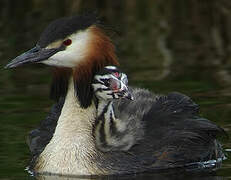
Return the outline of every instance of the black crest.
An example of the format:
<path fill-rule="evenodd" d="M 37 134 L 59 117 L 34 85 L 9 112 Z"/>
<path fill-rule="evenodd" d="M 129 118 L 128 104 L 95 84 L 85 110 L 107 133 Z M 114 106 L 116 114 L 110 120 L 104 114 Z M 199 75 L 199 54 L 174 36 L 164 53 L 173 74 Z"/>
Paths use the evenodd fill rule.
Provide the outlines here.
<path fill-rule="evenodd" d="M 99 21 L 96 15 L 94 14 L 89 14 L 85 15 L 69 17 L 64 17 L 51 22 L 41 35 L 39 40 L 37 44 L 41 47 L 45 47 L 49 44 L 55 41 L 60 39 L 64 39 L 64 38 L 78 30 L 83 30 L 94 24 L 99 24 Z"/>
<path fill-rule="evenodd" d="M 51 99 L 52 99 L 58 102 L 61 96 L 65 98 L 68 88 L 69 80 L 72 73 L 71 69 L 67 68 L 54 68 L 53 73 L 53 79 L 52 81 L 50 95 Z"/>
<path fill-rule="evenodd" d="M 76 96 L 78 99 L 80 103 L 80 105 L 82 108 L 86 108 L 90 106 L 92 102 L 93 96 L 93 90 L 91 86 L 91 84 L 92 78 L 90 77 L 86 79 L 84 78 L 79 78 L 78 80 L 74 80 L 74 84 Z"/>
<path fill-rule="evenodd" d="M 92 64 L 92 66 L 88 71 L 87 68 L 81 67 L 76 69 L 73 76 L 74 77 L 74 81 L 75 91 L 77 97 L 80 103 L 81 107 L 86 108 L 90 106 L 92 102 L 93 98 L 93 92 L 92 83 L 94 75 L 98 73 L 98 72 L 103 68 L 96 64 Z"/>
<path fill-rule="evenodd" d="M 77 68 L 72 72 L 72 69 L 68 68 L 55 68 L 54 70 L 53 81 L 52 81 L 50 94 L 51 98 L 52 99 L 58 102 L 60 98 L 64 97 L 65 99 L 66 94 L 67 94 L 69 81 L 71 76 L 73 76 L 74 85 L 76 96 L 77 97 L 81 107 L 86 108 L 90 106 L 92 102 L 93 98 L 93 90 L 91 84 L 92 84 L 93 76 L 102 68 L 95 64 L 91 67 L 90 71 L 86 70 L 87 69 L 83 67 Z"/>

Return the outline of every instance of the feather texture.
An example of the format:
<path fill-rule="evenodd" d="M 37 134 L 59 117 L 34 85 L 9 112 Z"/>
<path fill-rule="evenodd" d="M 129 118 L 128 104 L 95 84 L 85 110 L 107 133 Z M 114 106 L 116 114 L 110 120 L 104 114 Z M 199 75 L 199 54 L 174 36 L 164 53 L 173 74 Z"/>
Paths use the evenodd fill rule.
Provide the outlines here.
<path fill-rule="evenodd" d="M 95 151 L 102 155 L 96 157 L 98 168 L 107 170 L 111 174 L 119 174 L 149 171 L 172 168 L 181 167 L 191 169 L 201 169 L 201 162 L 210 162 L 210 160 L 216 160 L 225 158 L 220 144 L 215 138 L 220 134 L 224 134 L 224 130 L 205 118 L 201 118 L 198 113 L 199 109 L 198 105 L 193 102 L 189 97 L 179 93 L 171 93 L 166 96 L 160 95 L 155 95 L 148 91 L 141 89 L 131 88 L 135 101 L 130 101 L 124 99 L 114 102 L 116 116 L 128 122 L 127 128 L 133 129 L 132 134 L 135 138 L 133 146 L 126 151 L 115 151 L 103 152 Z M 30 133 L 30 142 L 29 146 L 33 156 L 31 166 L 32 168 L 36 158 L 43 150 L 54 132 L 57 120 L 64 100 L 60 99 L 59 103 L 53 106 L 51 113 L 41 125 L 39 128 Z M 52 126 L 46 129 L 47 124 Z M 211 168 L 217 168 L 217 164 Z"/>

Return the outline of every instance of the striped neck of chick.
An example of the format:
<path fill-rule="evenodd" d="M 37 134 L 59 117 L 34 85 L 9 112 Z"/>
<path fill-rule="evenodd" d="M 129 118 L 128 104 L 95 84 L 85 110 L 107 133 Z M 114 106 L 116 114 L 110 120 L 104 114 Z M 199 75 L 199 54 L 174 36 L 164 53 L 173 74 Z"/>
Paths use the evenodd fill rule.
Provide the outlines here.
<path fill-rule="evenodd" d="M 122 150 L 126 150 L 130 148 L 132 144 L 129 142 L 131 142 L 127 135 L 126 130 L 126 122 L 124 122 L 116 116 L 115 111 L 114 103 L 113 102 L 117 100 L 122 98 L 126 98 L 132 100 L 133 98 L 131 94 L 128 89 L 128 82 L 127 75 L 121 72 L 114 66 L 107 66 L 100 72 L 94 76 L 93 83 L 92 85 L 96 99 L 97 119 L 96 117 L 95 125 L 93 130 L 93 134 L 95 138 L 96 147 L 105 152 L 110 151 Z"/>

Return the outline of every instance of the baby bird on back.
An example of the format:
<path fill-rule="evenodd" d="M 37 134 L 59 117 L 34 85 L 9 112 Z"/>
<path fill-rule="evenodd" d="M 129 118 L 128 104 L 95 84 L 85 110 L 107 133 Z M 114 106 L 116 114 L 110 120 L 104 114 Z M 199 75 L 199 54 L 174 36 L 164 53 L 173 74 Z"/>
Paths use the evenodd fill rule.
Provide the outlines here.
<path fill-rule="evenodd" d="M 96 147 L 105 152 L 108 151 L 115 151 L 122 150 L 126 151 L 132 147 L 136 142 L 138 140 L 142 138 L 141 123 L 140 121 L 135 121 L 134 117 L 130 117 L 123 119 L 119 118 L 118 108 L 117 106 L 118 100 L 125 98 L 131 101 L 134 99 L 128 87 L 128 82 L 127 75 L 118 70 L 115 66 L 106 66 L 103 70 L 96 75 L 94 77 L 92 85 L 96 99 L 97 116 L 94 129 L 93 130 L 93 134 L 95 138 Z"/>

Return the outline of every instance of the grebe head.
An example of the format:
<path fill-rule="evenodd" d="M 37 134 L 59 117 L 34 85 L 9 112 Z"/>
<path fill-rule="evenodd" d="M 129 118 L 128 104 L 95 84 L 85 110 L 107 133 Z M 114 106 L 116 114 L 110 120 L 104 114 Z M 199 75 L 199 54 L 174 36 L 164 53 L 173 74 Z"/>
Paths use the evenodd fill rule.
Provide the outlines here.
<path fill-rule="evenodd" d="M 69 82 L 71 75 L 74 82 L 76 96 L 80 103 L 81 107 L 86 108 L 90 106 L 92 102 L 93 94 L 92 84 L 93 76 L 107 65 L 119 65 L 115 52 L 114 46 L 110 39 L 105 32 L 97 17 L 93 14 L 89 15 L 86 15 L 62 18 L 51 22 L 41 35 L 35 47 L 12 60 L 5 68 L 12 68 L 26 64 L 35 63 L 42 63 L 47 65 L 54 66 L 54 76 L 52 84 L 51 93 L 51 98 L 57 100 L 61 97 L 65 97 L 67 92 Z"/>
<path fill-rule="evenodd" d="M 104 64 L 104 61 L 108 61 L 108 64 L 118 64 L 114 52 L 114 47 L 110 40 L 108 36 L 106 36 L 102 27 L 99 21 L 95 15 L 84 15 L 80 16 L 70 17 L 65 17 L 51 22 L 43 32 L 40 37 L 35 47 L 28 51 L 17 57 L 8 64 L 7 64 L 6 68 L 11 68 L 30 63 L 41 63 L 53 66 L 60 67 L 74 68 L 88 59 L 95 61 L 99 64 Z"/>
<path fill-rule="evenodd" d="M 133 97 L 128 88 L 128 82 L 127 75 L 124 73 L 123 73 L 118 69 L 114 66 L 106 66 L 105 68 L 94 76 L 92 87 L 93 87 L 95 96 L 99 99 L 106 100 L 104 101 L 115 99 L 126 98 L 132 100 L 133 100 Z"/>

